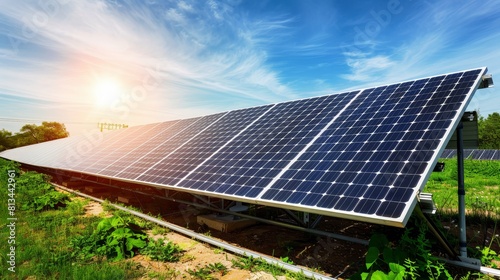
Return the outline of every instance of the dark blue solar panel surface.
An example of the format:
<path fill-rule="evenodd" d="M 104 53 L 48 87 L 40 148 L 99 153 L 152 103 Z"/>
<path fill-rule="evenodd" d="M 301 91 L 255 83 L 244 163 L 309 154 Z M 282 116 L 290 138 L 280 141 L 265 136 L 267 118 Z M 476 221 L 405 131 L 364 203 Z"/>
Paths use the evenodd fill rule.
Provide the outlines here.
<path fill-rule="evenodd" d="M 355 96 L 354 92 L 342 94 L 278 104 L 266 113 L 249 128 L 233 139 L 206 162 L 176 185 L 180 187 L 251 198 L 255 198 L 262 190 L 280 171 L 298 155 L 301 150 L 348 104 L 350 96 Z"/>
<path fill-rule="evenodd" d="M 154 129 L 154 128 L 160 124 L 157 123 L 134 127 L 129 128 L 131 129 L 117 130 L 113 138 L 98 144 L 96 150 L 92 152 L 92 157 L 87 157 L 74 168 L 76 170 L 97 174 L 106 167 L 111 164 L 121 156 L 125 154 L 147 139 Z"/>
<path fill-rule="evenodd" d="M 177 121 L 172 125 L 167 128 L 158 136 L 144 146 L 140 147 L 137 152 L 143 154 L 134 161 L 130 162 L 128 166 L 120 170 L 117 174 L 113 175 L 114 177 L 128 179 L 135 179 L 161 160 L 170 153 L 181 146 L 183 142 L 192 137 L 198 132 L 197 130 L 202 128 L 206 123 L 201 117 L 199 118 L 194 118 L 181 120 Z"/>
<path fill-rule="evenodd" d="M 263 106 L 254 108 L 229 112 L 217 121 L 210 121 L 196 136 L 189 140 L 184 142 L 186 144 L 174 151 L 160 161 L 137 179 L 159 184 L 168 185 L 174 185 L 204 161 L 216 152 L 232 138 L 268 110 L 271 106 Z"/>
<path fill-rule="evenodd" d="M 423 188 L 434 165 L 452 134 L 486 70 L 482 68 L 356 91 L 233 111 L 203 117 L 135 127 L 111 133 L 79 158 L 76 165 L 68 166 L 67 169 L 125 180 L 249 202 L 359 220 L 400 226 L 405 224 L 415 204 L 418 191 Z M 41 152 L 34 162 L 42 166 L 65 169 Z M 22 148 L 16 151 L 6 151 L 1 155 L 15 160 L 16 155 L 26 161 Z M 495 153 L 487 151 L 471 151 L 470 155 L 481 157 L 494 157 Z M 78 148 L 78 141 L 60 141 L 69 145 L 68 150 Z M 37 152 L 35 148 L 25 148 L 31 153 Z"/>
<path fill-rule="evenodd" d="M 185 129 L 180 132 L 175 136 L 164 143 L 160 149 L 160 153 L 153 157 L 151 156 L 147 158 L 152 162 L 141 174 L 137 174 L 133 177 L 136 180 L 148 182 L 165 182 L 165 184 L 176 181 L 188 171 L 181 168 L 186 164 L 178 161 L 178 157 L 172 155 L 185 146 L 189 149 L 189 143 L 207 128 L 214 124 L 227 113 L 221 113 L 219 114 L 211 115 L 202 117 Z M 167 167 L 166 163 L 170 163 Z"/>
<path fill-rule="evenodd" d="M 365 90 L 361 94 L 311 147 L 262 196 L 262 199 L 283 203 L 307 206 L 393 218 L 400 217 L 420 186 L 422 177 L 439 146 L 443 144 L 445 134 L 450 131 L 452 122 L 458 115 L 457 111 L 461 106 L 469 93 L 471 85 L 476 81 L 479 71 L 470 72 L 437 77 Z"/>

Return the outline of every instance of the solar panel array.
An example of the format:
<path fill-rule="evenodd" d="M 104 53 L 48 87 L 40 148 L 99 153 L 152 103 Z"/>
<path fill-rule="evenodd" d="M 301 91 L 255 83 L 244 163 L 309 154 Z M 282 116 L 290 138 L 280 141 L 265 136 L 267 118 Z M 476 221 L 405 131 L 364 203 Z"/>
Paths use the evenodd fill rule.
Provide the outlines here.
<path fill-rule="evenodd" d="M 424 187 L 432 169 L 456 127 L 465 108 L 478 87 L 486 68 L 479 68 L 455 73 L 337 94 L 237 110 L 196 118 L 139 126 L 108 133 L 93 142 L 84 137 L 70 138 L 2 152 L 0 156 L 29 164 L 73 171 L 121 180 L 241 201 L 396 226 L 404 226 L 415 205 L 418 192 Z M 87 143 L 88 149 L 81 149 L 82 143 Z"/>
<path fill-rule="evenodd" d="M 488 160 L 500 160 L 500 150 L 488 149 L 464 149 L 463 157 L 469 159 Z M 455 149 L 446 149 L 441 156 L 441 158 L 446 158 L 448 159 L 453 158 L 457 156 L 457 150 Z"/>

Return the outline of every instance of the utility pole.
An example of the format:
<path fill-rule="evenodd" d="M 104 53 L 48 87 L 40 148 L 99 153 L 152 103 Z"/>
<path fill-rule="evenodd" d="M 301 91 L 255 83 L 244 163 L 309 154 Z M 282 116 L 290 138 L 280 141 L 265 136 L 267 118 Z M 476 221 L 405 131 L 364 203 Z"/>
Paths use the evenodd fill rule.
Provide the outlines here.
<path fill-rule="evenodd" d="M 104 129 L 105 130 L 115 130 L 124 128 L 128 128 L 128 125 L 124 124 L 105 123 L 98 123 L 98 127 L 102 133 Z"/>

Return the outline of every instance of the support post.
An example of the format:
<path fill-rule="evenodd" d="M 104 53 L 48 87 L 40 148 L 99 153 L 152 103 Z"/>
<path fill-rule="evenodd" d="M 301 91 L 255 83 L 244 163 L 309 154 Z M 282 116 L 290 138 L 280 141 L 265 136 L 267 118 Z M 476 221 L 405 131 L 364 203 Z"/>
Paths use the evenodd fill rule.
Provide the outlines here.
<path fill-rule="evenodd" d="M 457 135 L 457 156 L 458 192 L 458 204 L 459 222 L 460 234 L 459 238 L 460 254 L 461 257 L 467 258 L 467 250 L 466 229 L 465 206 L 465 197 L 464 174 L 464 166 L 463 143 L 463 139 L 462 135 L 463 125 L 461 121 L 456 129 Z"/>

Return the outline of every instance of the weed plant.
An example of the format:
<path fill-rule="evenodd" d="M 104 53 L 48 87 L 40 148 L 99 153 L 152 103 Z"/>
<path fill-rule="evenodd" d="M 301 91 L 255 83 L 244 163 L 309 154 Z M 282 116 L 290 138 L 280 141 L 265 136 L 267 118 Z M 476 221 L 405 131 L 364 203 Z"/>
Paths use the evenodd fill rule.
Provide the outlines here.
<path fill-rule="evenodd" d="M 218 279 L 226 274 L 227 274 L 228 270 L 222 263 L 215 263 L 211 264 L 208 264 L 203 267 L 196 269 L 197 270 L 188 269 L 187 272 L 195 279 L 207 280 Z"/>
<path fill-rule="evenodd" d="M 231 261 L 234 267 L 245 270 L 252 271 L 250 272 L 263 271 L 269 273 L 275 277 L 279 276 L 284 275 L 289 279 L 309 279 L 302 273 L 294 273 L 286 270 L 282 267 L 275 265 L 270 264 L 259 258 L 255 258 L 251 256 L 247 257 L 241 257 L 233 259 Z M 288 257 L 282 260 L 288 263 Z"/>
<path fill-rule="evenodd" d="M 160 238 L 156 240 L 150 240 L 145 248 L 141 249 L 141 253 L 148 256 L 153 260 L 167 262 L 175 262 L 179 261 L 182 251 L 180 247 L 173 243 L 164 239 Z"/>
<path fill-rule="evenodd" d="M 120 260 L 125 258 L 132 257 L 137 253 L 139 249 L 145 248 L 147 244 L 147 235 L 142 231 L 140 227 L 133 223 L 133 219 L 129 216 L 122 217 L 114 213 L 114 216 L 102 219 L 98 224 L 95 230 L 90 234 L 83 235 L 76 237 L 71 240 L 71 245 L 73 249 L 73 256 L 79 259 L 85 260 L 89 260 L 95 257 L 104 257 L 115 260 Z"/>

